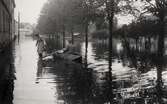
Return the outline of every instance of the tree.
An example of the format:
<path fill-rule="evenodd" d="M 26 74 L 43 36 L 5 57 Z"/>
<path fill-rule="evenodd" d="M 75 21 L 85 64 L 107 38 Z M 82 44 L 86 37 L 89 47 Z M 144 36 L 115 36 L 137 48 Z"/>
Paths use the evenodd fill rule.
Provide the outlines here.
<path fill-rule="evenodd" d="M 38 29 L 41 33 L 50 34 L 61 33 L 63 36 L 63 47 L 65 47 L 65 37 L 66 31 L 70 28 L 71 32 L 73 29 L 73 23 L 75 23 L 74 20 L 78 20 L 74 13 L 76 13 L 76 12 L 75 8 L 79 5 L 80 1 L 79 3 L 80 0 L 48 0 L 48 2 L 44 5 L 39 18 L 37 27 Z M 71 33 L 73 33 L 72 31 Z"/>
<path fill-rule="evenodd" d="M 124 15 L 130 12 L 132 12 L 133 9 L 131 5 L 131 1 L 129 0 L 101 0 L 103 1 L 105 5 L 105 9 L 107 17 L 107 18 L 109 25 L 109 67 L 110 71 L 112 70 L 111 65 L 112 67 L 112 40 L 113 32 L 114 16 L 119 13 L 121 14 L 122 12 Z"/>
<path fill-rule="evenodd" d="M 149 13 L 157 17 L 158 17 L 159 27 L 159 32 L 158 30 L 159 34 L 158 43 L 157 60 L 156 58 L 157 66 L 157 88 L 158 92 L 159 92 L 161 93 L 157 93 L 158 97 L 162 95 L 160 95 L 162 92 L 162 74 L 164 59 L 163 60 L 164 50 L 164 41 L 165 31 L 164 33 L 165 28 L 164 30 L 165 24 L 165 17 L 167 10 L 167 1 L 165 0 L 142 0 L 141 2 L 145 4 L 144 7 L 144 12 L 141 14 L 143 15 L 147 13 L 147 14 Z M 161 100 L 163 99 L 159 99 L 159 102 L 163 101 Z"/>

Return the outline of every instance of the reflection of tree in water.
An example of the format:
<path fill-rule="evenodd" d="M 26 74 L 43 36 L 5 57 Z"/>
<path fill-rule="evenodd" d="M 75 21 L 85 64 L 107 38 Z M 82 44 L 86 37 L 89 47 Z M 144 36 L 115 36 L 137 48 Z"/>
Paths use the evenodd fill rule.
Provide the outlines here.
<path fill-rule="evenodd" d="M 131 68 L 134 68 L 142 73 L 145 73 L 149 71 L 153 68 L 155 67 L 155 59 L 156 53 L 152 53 L 148 47 L 150 47 L 152 46 L 148 46 L 149 45 L 150 45 L 152 44 L 148 43 L 147 42 L 149 41 L 142 42 L 144 43 L 141 44 L 141 43 L 139 44 L 144 46 L 144 44 L 146 44 L 147 43 L 147 44 L 147 46 L 147 47 L 144 47 L 146 48 L 142 50 L 138 50 L 141 48 L 135 47 L 131 47 L 131 44 L 133 44 L 128 41 L 130 40 L 124 39 L 122 42 L 124 49 L 120 56 L 121 56 L 121 60 L 124 66 L 127 66 Z M 138 46 L 140 47 L 139 45 L 135 45 L 133 46 Z M 139 43 L 134 43 L 137 44 Z"/>
<path fill-rule="evenodd" d="M 110 78 L 108 78 L 109 74 L 107 73 L 101 73 L 95 72 L 91 69 L 87 69 L 83 68 L 81 64 L 77 64 L 68 62 L 61 62 L 63 61 L 54 63 L 54 70 L 50 70 L 50 73 L 52 73 L 57 76 L 55 78 L 57 92 L 58 94 L 58 99 L 66 104 L 103 104 L 107 102 L 110 102 L 111 99 L 109 95 L 110 95 L 111 91 L 111 87 L 109 87 Z"/>
<path fill-rule="evenodd" d="M 0 58 L 1 56 L 0 63 L 1 63 L 0 68 L 0 104 L 13 104 L 13 94 L 14 86 L 15 74 L 14 76 L 15 71 L 14 67 L 14 63 L 13 60 L 14 62 L 12 51 L 11 45 L 9 48 L 8 46 L 6 50 L 5 48 L 6 51 L 2 53 L 0 53 Z"/>
<path fill-rule="evenodd" d="M 131 44 L 129 41 L 125 40 L 123 40 L 124 53 L 121 56 L 121 60 L 125 67 L 126 66 L 127 66 L 131 68 L 135 68 L 135 69 L 139 74 L 139 76 L 143 74 L 141 73 L 146 73 L 154 68 L 158 69 L 157 70 L 157 81 L 156 79 L 152 79 L 157 83 L 153 85 L 152 86 L 150 81 L 149 84 L 150 85 L 141 86 L 141 88 L 138 87 L 139 90 L 132 90 L 133 88 L 133 82 L 131 85 L 130 84 L 128 88 L 131 88 L 132 91 L 126 91 L 120 92 L 126 94 L 123 96 L 122 94 L 121 97 L 118 97 L 119 93 L 118 92 L 116 93 L 117 97 L 118 100 L 122 100 L 124 103 L 122 104 L 134 103 L 138 104 L 142 104 L 146 102 L 150 104 L 157 103 L 161 104 L 165 104 L 165 100 L 162 100 L 167 98 L 166 93 L 167 92 L 165 86 L 163 85 L 162 78 L 162 72 L 164 69 L 164 50 L 164 46 L 158 44 L 158 48 L 157 52 L 151 52 L 151 49 L 148 49 L 148 48 L 153 46 L 148 46 L 152 44 L 148 43 L 145 42 L 141 44 L 140 42 L 140 45 L 148 44 L 147 45 L 145 45 L 144 49 L 140 50 L 140 48 L 136 47 L 131 47 L 132 42 Z M 114 87 L 117 89 L 120 88 L 117 86 L 121 86 L 121 81 L 116 79 L 113 80 L 118 80 L 113 82 L 117 84 L 115 85 L 118 87 Z M 127 89 L 125 88 L 126 84 L 124 80 L 123 82 L 122 81 L 123 85 L 121 88 L 123 90 Z M 161 44 L 165 42 L 162 40 L 158 40 L 162 42 Z M 134 46 L 138 46 L 140 47 L 138 42 L 138 45 L 134 45 Z M 137 95 L 134 95 L 136 92 Z M 133 95 L 135 96 L 130 96 L 129 95 Z M 124 96 L 126 95 L 128 95 L 128 96 Z M 149 42 L 151 41 L 146 41 Z"/>
<path fill-rule="evenodd" d="M 149 81 L 149 85 L 141 86 L 136 86 L 137 90 L 135 90 L 131 92 L 125 91 L 120 93 L 116 92 L 119 88 L 122 90 L 126 90 L 126 88 L 132 88 L 133 90 L 134 85 L 138 82 L 132 82 L 128 80 L 124 79 L 122 81 L 116 78 L 112 78 L 112 73 L 104 72 L 99 73 L 95 72 L 90 69 L 86 70 L 81 67 L 80 65 L 76 65 L 70 64 L 67 62 L 63 63 L 59 62 L 60 63 L 55 64 L 55 70 L 50 72 L 57 76 L 55 79 L 56 85 L 57 83 L 56 88 L 58 91 L 59 100 L 63 100 L 65 103 L 70 104 L 76 104 L 78 103 L 83 104 L 87 103 L 88 104 L 95 104 L 112 103 L 112 102 L 116 104 L 127 104 L 131 103 L 142 104 L 146 102 L 150 104 L 157 103 L 163 104 L 163 102 L 162 98 L 165 97 L 165 93 L 163 89 L 162 76 L 163 67 L 162 62 L 157 59 L 162 59 L 162 55 L 161 57 L 157 56 L 157 53 L 153 52 L 152 53 L 150 49 L 147 48 L 154 46 L 148 46 L 153 44 L 142 42 L 132 45 L 136 47 L 132 47 L 131 43 L 128 41 L 122 41 L 123 47 L 123 51 L 119 53 L 118 52 L 113 50 L 113 58 L 115 59 L 119 59 L 124 66 L 127 66 L 136 70 L 139 76 L 136 77 L 138 77 L 156 67 L 157 69 L 157 85 L 151 86 L 150 82 Z M 104 51 L 107 50 L 107 44 L 99 43 L 93 43 L 94 52 L 96 53 L 98 58 L 103 58 L 99 55 L 104 55 Z M 127 95 L 130 94 L 135 96 L 129 96 Z M 141 45 L 143 45 L 143 49 L 141 49 Z M 144 45 L 147 44 L 147 46 Z"/>
<path fill-rule="evenodd" d="M 85 43 L 85 50 L 84 63 L 84 68 L 87 69 L 88 67 L 88 43 Z"/>
<path fill-rule="evenodd" d="M 108 45 L 107 40 L 95 40 L 97 41 L 92 43 L 93 49 L 94 54 L 95 52 L 95 57 L 97 60 L 100 59 L 104 59 L 108 60 L 107 54 L 108 50 Z"/>
<path fill-rule="evenodd" d="M 156 93 L 158 100 L 159 103 L 161 104 L 165 104 L 162 99 L 162 97 L 165 97 L 167 100 L 167 96 L 165 96 L 167 91 L 167 89 L 163 90 L 164 85 L 163 87 L 162 76 L 162 72 L 164 69 L 165 64 L 164 66 L 165 62 L 164 61 L 164 40 L 165 42 L 164 38 L 164 34 L 162 34 L 159 36 L 158 45 L 158 49 L 156 61 L 157 63 L 156 62 L 157 72 L 157 83 L 156 87 L 157 91 Z"/>
<path fill-rule="evenodd" d="M 95 40 L 97 41 L 92 43 L 94 54 L 95 52 L 95 57 L 98 59 L 107 59 L 106 55 L 107 57 L 106 53 L 107 55 L 108 49 L 108 45 L 107 40 Z"/>

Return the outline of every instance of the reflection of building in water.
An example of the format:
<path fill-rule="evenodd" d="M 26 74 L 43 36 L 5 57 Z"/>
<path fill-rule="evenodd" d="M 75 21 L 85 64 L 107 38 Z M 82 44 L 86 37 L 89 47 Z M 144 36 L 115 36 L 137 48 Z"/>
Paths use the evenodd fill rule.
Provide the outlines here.
<path fill-rule="evenodd" d="M 14 67 L 13 62 L 12 49 L 10 45 L 11 42 L 14 37 L 14 15 L 15 1 L 13 0 L 0 0 L 0 50 L 4 50 L 6 52 L 0 52 L 0 86 L 0 104 L 12 104 L 13 97 L 14 81 L 15 78 L 14 73 Z"/>
<path fill-rule="evenodd" d="M 13 0 L 0 0 L 0 48 L 4 48 L 5 47 L 9 44 L 12 39 L 13 37 L 14 39 L 14 15 L 15 1 Z"/>
<path fill-rule="evenodd" d="M 13 61 L 12 49 L 10 48 L 11 49 L 7 49 L 4 53 L 0 53 L 0 64 L 1 62 L 0 67 L 0 104 L 12 104 L 13 96 L 13 92 L 14 86 L 15 74 L 14 76 L 15 71 Z"/>

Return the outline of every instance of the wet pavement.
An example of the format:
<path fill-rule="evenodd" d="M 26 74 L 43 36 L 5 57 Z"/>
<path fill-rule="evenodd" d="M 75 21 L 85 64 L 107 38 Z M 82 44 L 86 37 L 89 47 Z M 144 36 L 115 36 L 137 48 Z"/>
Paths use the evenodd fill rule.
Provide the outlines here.
<path fill-rule="evenodd" d="M 14 51 L 16 75 L 17 80 L 14 81 L 14 98 L 13 103 L 16 104 L 87 104 L 91 103 L 96 104 L 101 104 L 106 102 L 109 101 L 109 97 L 110 93 L 108 93 L 109 88 L 108 83 L 106 79 L 105 79 L 108 74 L 106 73 L 93 73 L 93 70 L 91 69 L 84 68 L 82 64 L 72 63 L 68 61 L 61 60 L 57 60 L 50 62 L 45 62 L 40 59 L 37 54 L 36 50 L 37 50 L 35 45 L 36 41 L 31 38 L 26 38 L 26 39 L 18 44 L 16 44 Z M 108 88 L 104 89 L 104 87 L 108 87 Z"/>
<path fill-rule="evenodd" d="M 13 100 L 13 104 L 87 104 L 91 103 L 96 104 L 100 104 L 108 102 L 110 102 L 110 98 L 108 97 L 112 94 L 109 93 L 111 88 L 109 87 L 111 86 L 106 76 L 110 75 L 109 74 L 104 72 L 105 73 L 94 73 L 92 69 L 86 68 L 82 64 L 76 63 L 72 63 L 68 61 L 57 59 L 54 61 L 45 62 L 41 60 L 38 56 L 36 51 L 37 49 L 35 45 L 36 41 L 31 38 L 24 38 L 24 41 L 21 41 L 18 45 L 18 43 L 15 44 L 15 48 L 13 49 L 14 63 L 15 68 L 16 72 L 15 74 L 17 79 L 14 82 Z"/>
<path fill-rule="evenodd" d="M 76 46 L 76 51 L 80 53 L 83 57 L 83 64 L 75 63 L 64 60 L 58 59 L 53 60 L 55 61 L 43 61 L 38 57 L 36 44 L 36 40 L 30 37 L 22 38 L 19 44 L 17 41 L 7 52 L 1 53 L 0 66 L 1 71 L 0 84 L 0 104 L 167 104 L 167 73 L 165 61 L 163 61 L 163 64 L 158 63 L 162 57 L 158 58 L 155 54 L 155 50 L 154 47 L 150 53 L 148 50 L 141 49 L 144 47 L 140 47 L 141 51 L 137 51 L 131 46 L 124 46 L 123 42 L 119 40 L 113 40 L 113 53 L 112 68 L 112 72 L 109 72 L 108 65 L 107 51 L 108 43 L 105 41 L 95 41 L 89 42 L 88 47 L 88 51 L 86 54 L 84 41 Z M 52 39 L 46 39 L 48 46 L 48 52 L 51 52 L 55 49 L 62 49 L 62 44 L 58 40 Z"/>
<path fill-rule="evenodd" d="M 41 63 L 37 60 L 39 60 L 37 53 L 37 49 L 35 45 L 37 41 L 33 41 L 32 38 L 26 38 L 18 44 L 16 44 L 14 52 L 15 60 L 16 78 L 14 86 L 15 86 L 14 91 L 14 99 L 13 103 L 16 104 L 55 104 L 56 101 L 55 96 L 56 91 L 54 88 L 54 84 L 50 83 L 53 79 L 52 75 L 47 75 L 47 73 L 41 71 L 43 70 L 41 66 L 40 65 Z M 40 68 L 41 67 L 41 70 Z"/>

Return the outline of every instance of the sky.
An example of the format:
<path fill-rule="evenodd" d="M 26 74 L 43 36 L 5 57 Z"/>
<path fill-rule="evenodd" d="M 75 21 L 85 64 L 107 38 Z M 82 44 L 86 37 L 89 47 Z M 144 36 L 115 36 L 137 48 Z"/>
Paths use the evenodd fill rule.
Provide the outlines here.
<path fill-rule="evenodd" d="M 20 12 L 21 23 L 22 22 L 27 22 L 32 24 L 36 24 L 41 10 L 45 2 L 47 2 L 47 0 L 15 0 L 16 4 L 15 15 L 16 20 L 18 17 L 18 12 Z M 119 25 L 128 24 L 131 20 L 131 18 L 127 17 L 118 17 L 117 16 Z"/>
<path fill-rule="evenodd" d="M 18 16 L 18 12 L 20 12 L 20 14 L 21 22 L 27 22 L 32 24 L 37 23 L 38 18 L 43 5 L 47 0 L 15 0 L 16 4 L 15 15 L 16 20 Z"/>

